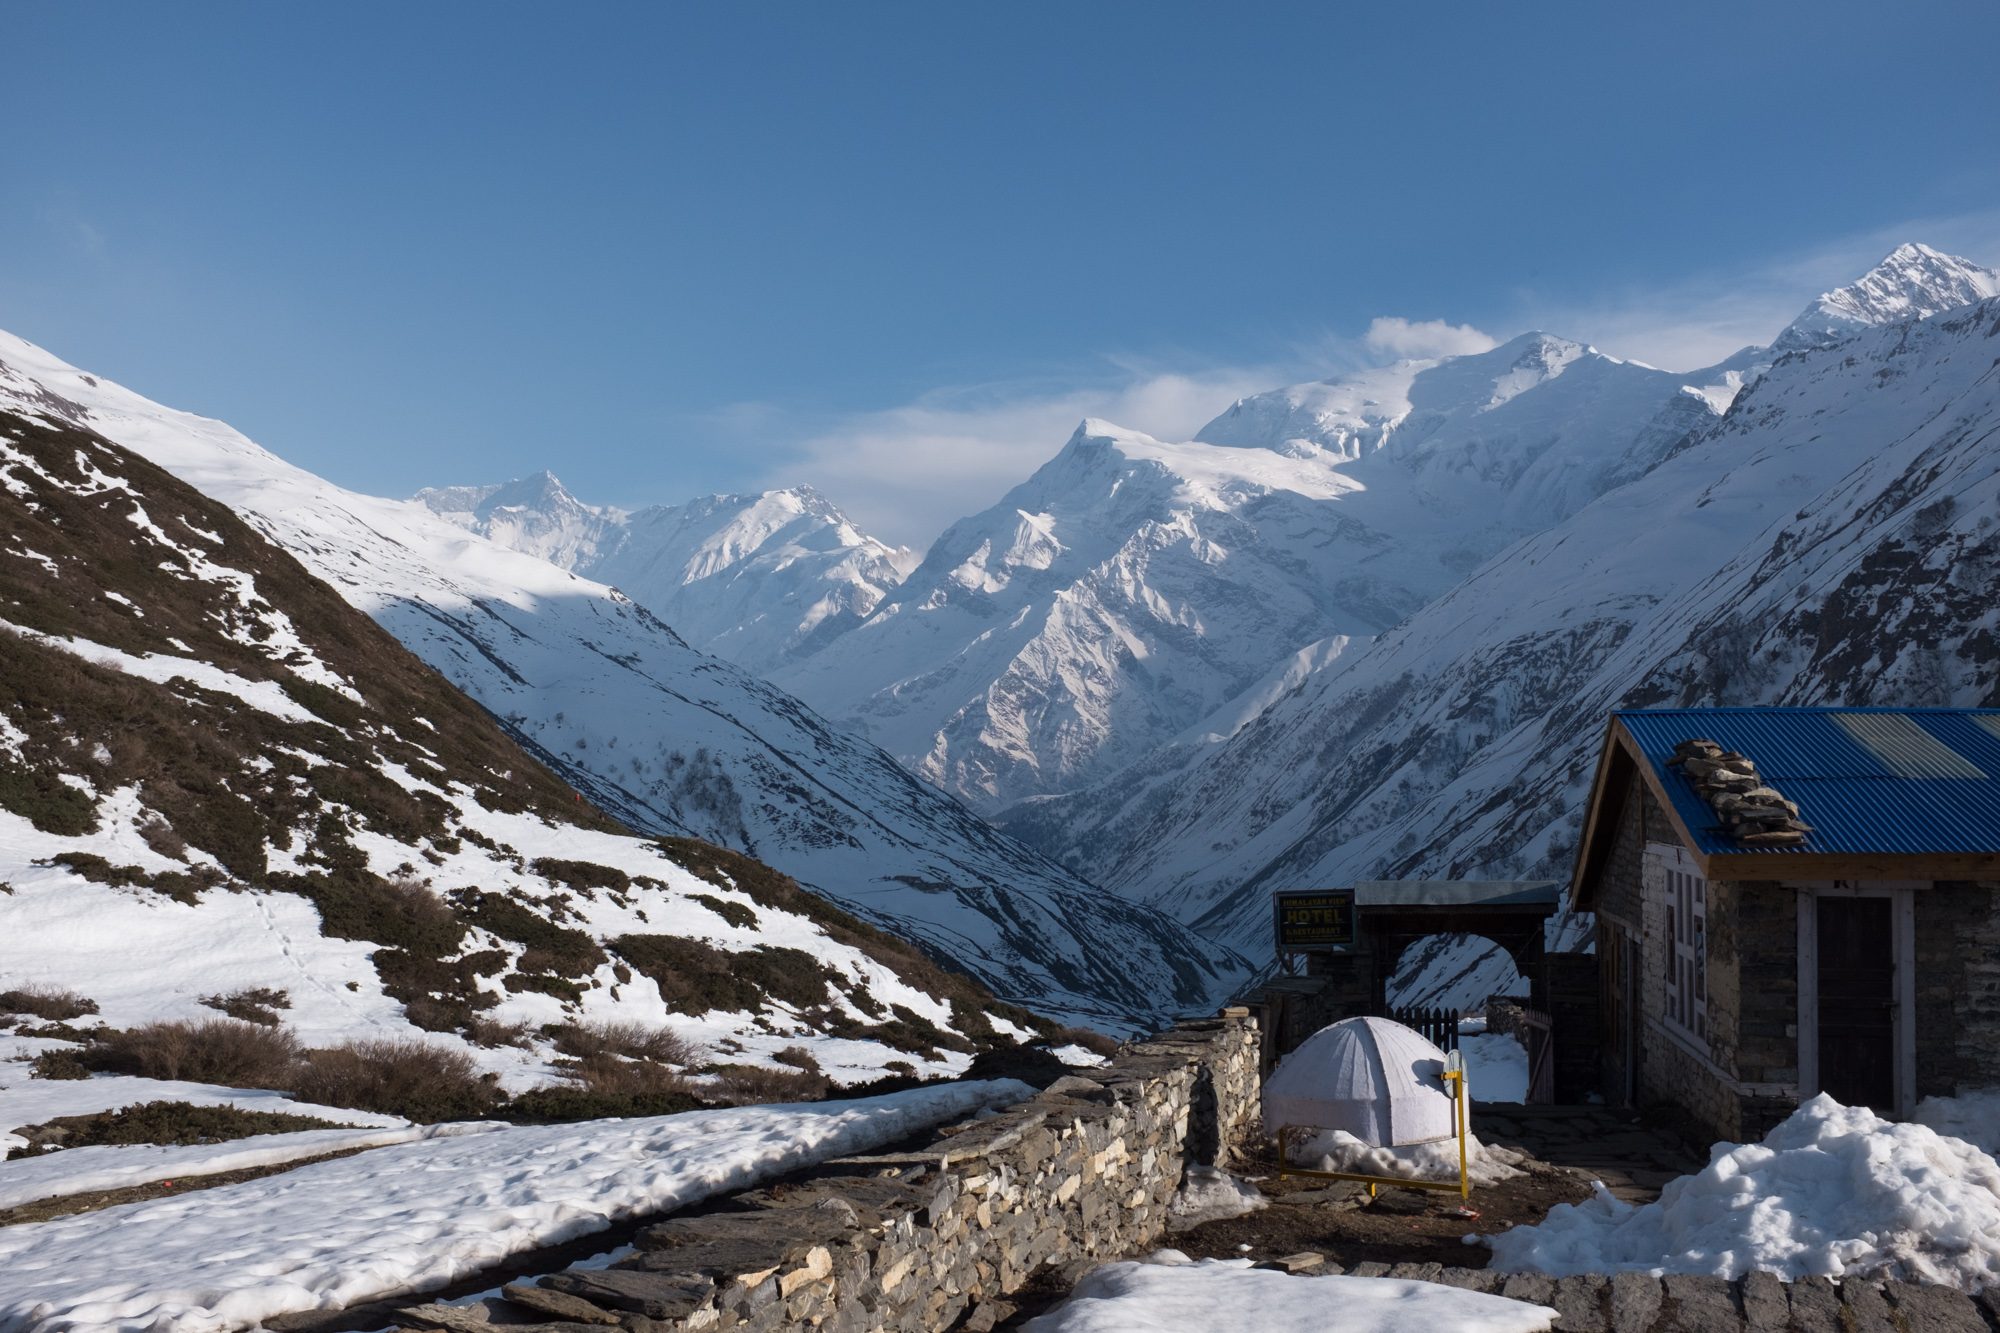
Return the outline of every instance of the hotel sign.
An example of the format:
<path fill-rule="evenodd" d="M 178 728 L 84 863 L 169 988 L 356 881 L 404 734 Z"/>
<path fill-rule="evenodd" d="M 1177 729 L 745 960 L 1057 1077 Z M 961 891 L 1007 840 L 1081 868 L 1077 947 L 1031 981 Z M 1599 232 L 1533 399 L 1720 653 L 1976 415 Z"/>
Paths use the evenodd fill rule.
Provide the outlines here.
<path fill-rule="evenodd" d="M 1279 953 L 1291 953 L 1338 950 L 1352 946 L 1355 940 L 1355 895 L 1352 889 L 1282 892 L 1274 895 L 1276 922 L 1276 946 Z"/>

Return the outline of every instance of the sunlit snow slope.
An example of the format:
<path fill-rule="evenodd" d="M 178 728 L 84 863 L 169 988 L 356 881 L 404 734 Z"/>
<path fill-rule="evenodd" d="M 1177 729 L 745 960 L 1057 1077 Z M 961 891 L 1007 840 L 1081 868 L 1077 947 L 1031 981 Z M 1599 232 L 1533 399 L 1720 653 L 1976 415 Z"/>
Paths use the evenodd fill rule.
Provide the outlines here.
<path fill-rule="evenodd" d="M 657 845 L 621 831 L 508 739 L 489 715 L 226 508 L 76 422 L 79 409 L 43 396 L 36 408 L 0 409 L 0 887 L 0 991 L 40 985 L 80 993 L 112 1027 L 216 1016 L 217 998 L 252 991 L 309 1047 L 380 1037 L 456 1042 L 514 1089 L 555 1079 L 549 1026 L 596 1018 L 670 1027 L 716 1060 L 757 1062 L 799 1044 L 839 1081 L 868 1080 L 897 1060 L 939 1073 L 963 1067 L 972 1050 L 1023 1034 L 1024 1015 L 749 860 L 691 842 Z M 60 1028 L 7 1038 L 35 1055 L 76 1035 Z M 25 1065 L 5 1065 L 10 1088 L 27 1079 Z"/>
<path fill-rule="evenodd" d="M 1047 1011 L 1112 1021 L 1144 1018 L 1213 1001 L 1242 969 L 1241 961 L 1157 912 L 1101 892 L 993 830 L 957 803 L 916 781 L 883 752 L 837 730 L 784 692 L 688 647 L 657 618 L 617 592 L 468 533 L 417 504 L 351 494 L 280 460 L 220 423 L 173 411 L 63 364 L 36 346 L 0 337 L 0 401 L 95 431 L 131 449 L 232 508 L 498 717 L 513 735 L 598 805 L 640 831 L 690 835 L 748 853 L 951 960 L 1006 998 Z"/>
<path fill-rule="evenodd" d="M 2000 700 L 2000 299 L 1926 319 L 1882 327 L 1782 357 L 1716 421 L 1643 476 L 1507 550 L 1373 645 L 1308 676 L 1222 745 L 1161 755 L 1086 794 L 1034 807 L 1035 834 L 1079 866 L 1253 949 L 1269 926 L 1265 895 L 1274 888 L 1366 878 L 1564 875 L 1605 714 L 1617 706 L 1771 703 L 1992 705 Z"/>
<path fill-rule="evenodd" d="M 985 810 L 1079 787 L 1137 761 L 1211 714 L 1238 712 L 1288 656 L 1337 640 L 1348 650 L 1442 594 L 1502 546 L 1567 514 L 1619 481 L 1639 474 L 1690 428 L 1714 417 L 1709 399 L 1684 391 L 1684 379 L 1545 334 L 1528 334 L 1481 356 L 1406 362 L 1356 377 L 1244 399 L 1189 443 L 1167 443 L 1102 422 L 1088 420 L 1055 458 L 989 510 L 953 525 L 868 620 L 805 660 L 777 665 L 773 678 L 830 715 L 856 725 L 926 778 Z"/>

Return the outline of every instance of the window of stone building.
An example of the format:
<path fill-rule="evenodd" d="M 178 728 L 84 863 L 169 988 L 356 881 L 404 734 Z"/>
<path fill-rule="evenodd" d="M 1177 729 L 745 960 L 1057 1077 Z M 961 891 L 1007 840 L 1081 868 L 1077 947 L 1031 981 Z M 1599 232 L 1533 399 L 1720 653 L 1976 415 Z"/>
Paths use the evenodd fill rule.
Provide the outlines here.
<path fill-rule="evenodd" d="M 1663 952 L 1666 969 L 1666 1017 L 1669 1023 L 1698 1040 L 1706 1042 L 1706 880 L 1701 876 L 1679 866 L 1670 866 L 1665 870 L 1668 948 Z"/>

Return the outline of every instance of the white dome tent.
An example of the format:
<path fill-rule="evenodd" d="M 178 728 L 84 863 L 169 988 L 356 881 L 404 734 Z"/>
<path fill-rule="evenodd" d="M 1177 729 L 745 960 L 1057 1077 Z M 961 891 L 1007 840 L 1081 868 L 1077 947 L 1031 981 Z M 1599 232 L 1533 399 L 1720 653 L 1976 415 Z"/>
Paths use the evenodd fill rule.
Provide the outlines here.
<path fill-rule="evenodd" d="M 1281 1172 L 1367 1180 L 1377 1183 L 1468 1189 L 1462 1165 L 1465 1133 L 1463 1065 L 1412 1029 L 1384 1018 L 1362 1017 L 1341 1021 L 1318 1031 L 1287 1056 L 1262 1088 L 1263 1119 L 1268 1134 L 1279 1140 Z M 1459 1137 L 1461 1145 L 1461 1180 L 1449 1184 L 1308 1171 L 1284 1166 L 1286 1134 L 1339 1129 L 1374 1147 L 1402 1147 Z"/>

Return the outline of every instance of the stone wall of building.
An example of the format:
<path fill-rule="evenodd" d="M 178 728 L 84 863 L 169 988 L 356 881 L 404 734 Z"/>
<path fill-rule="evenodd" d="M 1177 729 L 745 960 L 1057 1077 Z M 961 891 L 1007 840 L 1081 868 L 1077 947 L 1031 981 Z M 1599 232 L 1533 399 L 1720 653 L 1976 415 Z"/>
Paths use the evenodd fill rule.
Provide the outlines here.
<path fill-rule="evenodd" d="M 1065 1267 L 1132 1253 L 1164 1234 L 1168 1210 L 1189 1166 L 1221 1164 L 1260 1118 L 1259 1032 L 1244 1010 L 1230 1010 L 1220 1019 L 1187 1023 L 1125 1049 L 1087 1077 L 1069 1077 L 995 1116 L 945 1128 L 915 1152 L 831 1162 L 813 1178 L 734 1196 L 699 1216 L 680 1216 L 638 1232 L 635 1256 L 602 1270 L 571 1270 L 506 1288 L 505 1299 L 472 1315 L 436 1306 L 415 1307 L 397 1316 L 409 1328 L 454 1329 L 466 1318 L 522 1321 L 534 1315 L 571 1325 L 617 1325 L 649 1333 L 695 1330 L 985 1330 L 1012 1312 L 1004 1298 L 1045 1266 Z"/>

